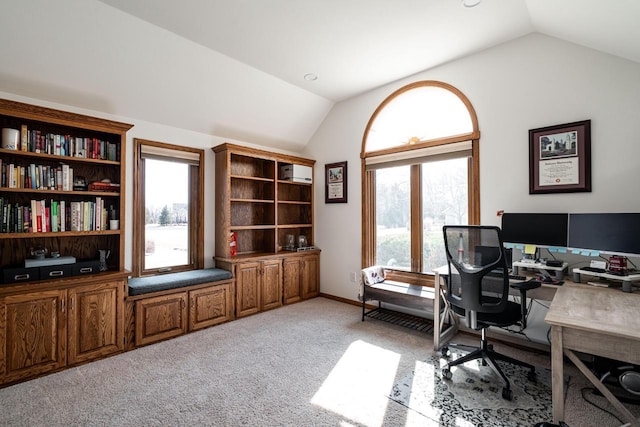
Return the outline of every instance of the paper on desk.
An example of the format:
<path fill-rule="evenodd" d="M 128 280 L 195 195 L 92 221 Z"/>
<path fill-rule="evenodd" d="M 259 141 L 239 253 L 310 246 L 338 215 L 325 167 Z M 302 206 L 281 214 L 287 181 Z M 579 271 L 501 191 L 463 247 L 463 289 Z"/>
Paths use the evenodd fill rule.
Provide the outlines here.
<path fill-rule="evenodd" d="M 525 245 L 524 252 L 525 254 L 534 255 L 536 252 L 536 245 L 532 245 L 529 244 Z"/>

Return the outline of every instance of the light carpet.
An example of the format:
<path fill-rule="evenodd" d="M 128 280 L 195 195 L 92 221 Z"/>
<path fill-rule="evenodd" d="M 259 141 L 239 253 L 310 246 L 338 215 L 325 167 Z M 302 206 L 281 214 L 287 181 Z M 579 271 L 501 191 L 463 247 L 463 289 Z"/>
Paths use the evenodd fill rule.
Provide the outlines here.
<path fill-rule="evenodd" d="M 502 380 L 489 366 L 481 366 L 480 361 L 474 361 L 452 368 L 453 379 L 444 381 L 441 377 L 441 369 L 448 361 L 435 354 L 418 364 L 415 369 L 395 384 L 389 396 L 393 400 L 435 421 L 439 422 L 441 426 L 479 425 L 494 426 L 500 425 L 519 426 L 531 426 L 538 422 L 551 419 L 551 372 L 545 368 L 536 367 L 536 381 L 529 381 L 527 377 L 528 370 L 509 364 L 500 363 L 501 368 L 510 380 L 514 396 L 511 402 L 502 398 Z M 453 359 L 461 356 L 454 353 Z"/>

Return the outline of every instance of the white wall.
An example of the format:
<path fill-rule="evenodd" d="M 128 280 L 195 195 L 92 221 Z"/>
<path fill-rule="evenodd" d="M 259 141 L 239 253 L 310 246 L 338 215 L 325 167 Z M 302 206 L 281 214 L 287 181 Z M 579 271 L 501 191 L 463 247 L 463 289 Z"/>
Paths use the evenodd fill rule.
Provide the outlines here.
<path fill-rule="evenodd" d="M 421 80 L 440 80 L 454 85 L 468 97 L 477 112 L 481 134 L 480 151 L 481 223 L 491 225 L 500 225 L 496 210 L 516 212 L 640 212 L 640 199 L 635 188 L 640 181 L 640 143 L 640 64 L 545 36 L 534 34 L 410 77 L 337 104 L 327 117 L 308 145 L 306 155 L 316 159 L 316 243 L 321 249 L 321 292 L 349 299 L 356 300 L 357 284 L 349 281 L 349 273 L 359 271 L 361 264 L 361 167 L 359 158 L 365 126 L 377 106 L 393 91 L 409 83 Z M 578 121 L 591 119 L 592 141 L 592 193 L 529 195 L 528 129 Z M 348 204 L 324 204 L 324 164 L 348 160 Z"/>

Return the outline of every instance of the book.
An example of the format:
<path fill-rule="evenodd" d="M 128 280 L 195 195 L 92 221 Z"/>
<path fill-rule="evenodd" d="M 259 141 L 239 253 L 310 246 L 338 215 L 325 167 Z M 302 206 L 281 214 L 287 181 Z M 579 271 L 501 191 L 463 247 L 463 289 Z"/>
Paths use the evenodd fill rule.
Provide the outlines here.
<path fill-rule="evenodd" d="M 21 143 L 20 150 L 24 152 L 29 151 L 28 148 L 28 130 L 27 125 L 23 124 L 21 127 Z"/>

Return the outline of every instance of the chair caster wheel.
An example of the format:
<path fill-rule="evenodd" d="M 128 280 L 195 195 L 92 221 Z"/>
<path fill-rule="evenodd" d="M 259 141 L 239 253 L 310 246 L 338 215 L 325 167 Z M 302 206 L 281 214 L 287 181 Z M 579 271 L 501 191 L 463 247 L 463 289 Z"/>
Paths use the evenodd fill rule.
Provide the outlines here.
<path fill-rule="evenodd" d="M 503 388 L 502 393 L 502 397 L 506 400 L 511 401 L 513 397 L 513 393 L 511 389 L 507 388 Z"/>
<path fill-rule="evenodd" d="M 448 346 L 443 346 L 441 349 L 441 357 L 446 358 L 447 358 L 450 356 L 450 352 Z"/>
<path fill-rule="evenodd" d="M 531 371 L 527 373 L 527 379 L 530 381 L 536 381 L 537 377 L 536 373 L 535 371 Z"/>
<path fill-rule="evenodd" d="M 493 344 L 488 344 L 487 347 L 488 350 L 493 351 L 493 347 L 494 348 Z"/>
<path fill-rule="evenodd" d="M 447 367 L 444 367 L 442 370 L 442 378 L 447 380 L 451 380 L 452 378 L 452 374 L 451 370 Z"/>
<path fill-rule="evenodd" d="M 482 367 L 483 366 L 487 366 L 488 365 L 487 361 L 483 359 L 481 362 Z"/>

